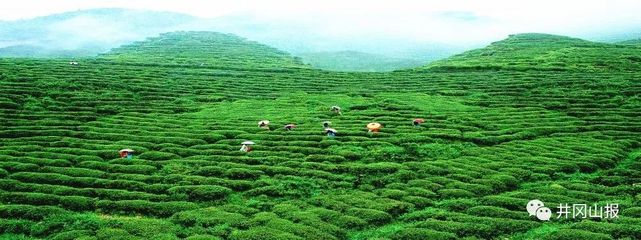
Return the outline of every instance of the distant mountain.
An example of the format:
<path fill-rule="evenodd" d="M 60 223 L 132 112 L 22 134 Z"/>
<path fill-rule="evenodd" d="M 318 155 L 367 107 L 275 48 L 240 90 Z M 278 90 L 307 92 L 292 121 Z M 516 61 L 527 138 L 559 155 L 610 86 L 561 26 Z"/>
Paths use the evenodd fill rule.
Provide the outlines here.
<path fill-rule="evenodd" d="M 630 39 L 632 40 L 628 40 L 617 42 L 617 44 L 635 45 L 641 45 L 641 39 Z"/>
<path fill-rule="evenodd" d="M 536 70 L 570 70 L 591 71 L 614 70 L 632 70 L 641 69 L 641 49 L 635 46 L 625 47 L 613 44 L 593 42 L 576 38 L 555 35 L 533 33 L 511 35 L 506 39 L 493 43 L 486 47 L 465 52 L 446 59 L 438 60 L 420 69 L 443 70 L 478 70 L 485 69 Z"/>
<path fill-rule="evenodd" d="M 302 27 L 297 22 L 258 18 L 244 15 L 231 15 L 208 19 L 177 13 L 122 9 L 93 9 L 58 14 L 30 19 L 14 21 L 0 21 L 0 57 L 47 57 L 92 56 L 106 52 L 113 48 L 149 37 L 154 37 L 161 33 L 177 31 L 210 31 L 230 33 L 263 43 L 294 54 L 323 52 L 358 51 L 378 54 L 401 60 L 408 59 L 426 62 L 444 58 L 476 46 L 460 47 L 443 43 L 415 41 L 411 39 L 396 38 L 392 36 L 387 38 L 364 36 L 345 38 L 329 35 Z"/>
<path fill-rule="evenodd" d="M 160 64 L 172 64 L 191 65 L 201 67 L 214 67 L 235 69 L 240 68 L 286 68 L 290 67 L 301 68 L 308 68 L 300 60 L 287 53 L 266 45 L 244 39 L 235 35 L 212 32 L 201 32 L 192 31 L 188 32 L 171 32 L 120 47 L 100 55 L 101 58 L 116 61 L 121 61 L 129 63 Z"/>
<path fill-rule="evenodd" d="M 339 51 L 337 52 L 322 52 L 299 54 L 297 56 L 301 57 L 304 62 L 317 68 L 334 71 L 360 71 L 371 72 L 390 71 L 415 67 L 423 65 L 427 62 L 414 59 L 410 59 L 394 58 L 382 55 L 353 51 Z"/>
<path fill-rule="evenodd" d="M 43 57 L 77 55 L 95 55 L 101 52 L 105 52 L 114 47 L 150 36 L 156 35 L 163 32 L 174 31 L 194 23 L 198 18 L 183 14 L 176 13 L 121 9 L 93 9 L 52 15 L 24 20 L 0 22 L 0 56 L 24 56 L 31 57 L 38 56 Z"/>

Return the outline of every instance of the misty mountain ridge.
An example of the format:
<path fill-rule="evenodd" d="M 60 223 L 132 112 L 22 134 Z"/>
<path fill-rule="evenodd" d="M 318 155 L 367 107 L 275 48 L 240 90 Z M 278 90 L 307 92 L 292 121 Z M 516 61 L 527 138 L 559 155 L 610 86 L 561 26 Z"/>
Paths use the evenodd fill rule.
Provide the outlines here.
<path fill-rule="evenodd" d="M 149 36 L 156 35 L 163 32 L 175 31 L 198 19 L 189 15 L 177 13 L 122 9 L 93 9 L 80 11 L 57 14 L 31 19 L 8 22 L 0 22 L 0 47 L 13 47 L 18 46 L 30 53 L 37 51 L 43 51 L 41 57 L 64 56 L 74 52 L 84 56 L 89 56 L 108 51 L 110 49 Z M 0 53 L 6 53 L 7 49 L 1 49 Z"/>
<path fill-rule="evenodd" d="M 427 62 L 444 58 L 464 50 L 464 48 L 441 43 L 421 42 L 406 39 L 363 37 L 359 39 L 335 39 L 297 28 L 296 23 L 284 22 L 271 22 L 248 16 L 226 16 L 208 19 L 180 13 L 109 8 L 74 11 L 29 19 L 13 21 L 0 21 L 0 57 L 47 57 L 94 56 L 120 46 L 168 32 L 179 31 L 209 31 L 230 33 L 269 45 L 296 55 L 319 52 L 342 52 L 346 51 L 361 52 L 387 56 L 390 58 L 379 64 L 400 59 L 407 59 L 410 66 L 416 61 Z"/>
<path fill-rule="evenodd" d="M 419 42 L 409 39 L 400 39 L 391 37 L 379 38 L 364 36 L 357 39 L 334 39 L 301 29 L 296 29 L 296 23 L 271 22 L 248 16 L 229 16 L 207 19 L 181 13 L 109 8 L 76 11 L 17 21 L 0 21 L 0 57 L 80 57 L 95 56 L 116 48 L 152 37 L 157 37 L 162 33 L 180 31 L 208 31 L 229 33 L 279 49 L 301 58 L 305 62 L 317 68 L 338 71 L 390 71 L 418 67 L 437 60 L 432 66 L 450 66 L 463 56 L 484 51 L 478 60 L 487 59 L 487 54 L 495 54 L 492 49 L 504 42 L 492 43 L 484 50 L 474 50 L 461 54 L 472 47 L 463 47 L 443 43 Z M 559 43 L 558 37 L 538 35 L 537 41 L 544 39 L 555 44 Z M 529 35 L 515 35 L 507 39 L 525 41 Z M 639 39 L 621 42 L 620 44 L 636 44 Z M 483 66 L 483 62 L 470 65 Z M 480 45 L 472 48 L 484 47 Z"/>

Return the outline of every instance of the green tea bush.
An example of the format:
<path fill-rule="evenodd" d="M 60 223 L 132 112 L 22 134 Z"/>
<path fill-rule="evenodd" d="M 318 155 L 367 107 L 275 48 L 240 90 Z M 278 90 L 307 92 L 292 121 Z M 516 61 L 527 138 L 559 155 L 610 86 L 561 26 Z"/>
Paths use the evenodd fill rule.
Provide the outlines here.
<path fill-rule="evenodd" d="M 368 222 L 365 220 L 355 216 L 343 215 L 337 218 L 333 221 L 330 222 L 340 227 L 348 229 L 361 229 L 368 225 Z"/>
<path fill-rule="evenodd" d="M 93 236 L 94 232 L 86 230 L 71 230 L 73 231 L 69 231 L 58 233 L 52 236 L 51 240 L 66 240 L 83 239 L 87 239 Z"/>
<path fill-rule="evenodd" d="M 494 206 L 477 206 L 469 208 L 464 212 L 471 215 L 499 218 L 521 219 L 525 220 L 529 219 L 528 214 L 522 211 L 518 212 L 516 211 L 512 211 L 502 208 Z"/>
<path fill-rule="evenodd" d="M 634 223 L 629 223 L 619 224 L 604 222 L 599 222 L 585 221 L 579 223 L 573 224 L 572 229 L 576 229 L 588 231 L 594 233 L 608 234 L 615 239 L 624 239 L 628 238 L 633 239 L 639 239 L 641 236 L 641 228 L 638 224 L 638 222 Z"/>
<path fill-rule="evenodd" d="M 328 148 L 328 150 L 332 152 L 332 153 L 343 157 L 348 160 L 353 161 L 359 160 L 360 159 L 365 155 L 367 154 L 367 150 L 363 148 L 358 146 L 346 145 L 335 145 Z"/>
<path fill-rule="evenodd" d="M 302 224 L 295 223 L 291 221 L 280 218 L 274 213 L 257 213 L 251 221 L 253 222 L 253 225 L 258 225 L 265 226 L 272 229 L 279 230 L 285 232 L 291 233 L 304 239 L 336 239 L 336 238 L 313 227 Z"/>
<path fill-rule="evenodd" d="M 339 163 L 347 161 L 347 160 L 345 157 L 341 156 L 333 156 L 325 155 L 311 154 L 313 155 L 308 155 L 305 159 L 306 161 L 315 162 L 322 162 Z"/>
<path fill-rule="evenodd" d="M 459 189 L 467 191 L 479 196 L 487 195 L 493 192 L 493 190 L 491 187 L 479 184 L 473 184 L 458 182 L 453 182 L 446 184 L 445 187 L 451 189 Z M 451 194 L 450 192 L 448 196 L 452 196 L 452 192 Z M 442 194 L 442 191 L 438 193 Z M 448 189 L 443 189 L 446 190 Z M 464 197 L 466 196 L 461 196 Z M 445 197 L 448 198 L 450 197 Z"/>
<path fill-rule="evenodd" d="M 31 221 L 25 220 L 2 219 L 1 219 L 0 220 L 0 232 L 4 234 L 0 236 L 1 237 L 5 234 L 9 233 L 22 234 L 29 234 L 30 230 L 31 227 L 36 223 Z M 12 238 L 8 238 L 6 239 L 10 239 Z"/>
<path fill-rule="evenodd" d="M 469 191 L 461 189 L 442 189 L 437 191 L 438 194 L 441 198 L 446 199 L 465 198 L 469 198 L 477 196 L 473 193 Z"/>
<path fill-rule="evenodd" d="M 131 240 L 138 239 L 142 239 L 144 238 L 134 236 L 130 234 L 126 231 L 121 229 L 111 228 L 102 228 L 97 231 L 95 237 L 100 240 L 101 239 L 133 239 Z"/>
<path fill-rule="evenodd" d="M 56 206 L 60 201 L 60 197 L 55 195 L 49 194 L 35 193 L 31 193 L 13 192 L 9 193 L 3 192 L 5 193 L 0 193 L 0 201 L 7 203 L 23 204 L 36 205 L 49 205 Z"/>
<path fill-rule="evenodd" d="M 316 230 L 330 235 L 338 238 L 342 238 L 346 237 L 346 231 L 339 227 L 321 220 L 319 216 L 309 211 L 301 211 L 298 207 L 291 204 L 280 204 L 273 207 L 273 212 L 278 214 L 279 216 L 292 222 L 315 228 Z"/>
<path fill-rule="evenodd" d="M 480 199 L 478 203 L 489 206 L 501 207 L 509 210 L 516 211 L 522 210 L 529 200 L 504 196 L 487 196 Z"/>
<path fill-rule="evenodd" d="M 164 219 L 144 218 L 118 218 L 107 223 L 112 226 L 116 226 L 121 229 L 122 229 L 135 236 L 142 237 L 145 239 L 179 239 L 176 237 L 176 233 L 179 229 L 179 226 L 171 222 Z"/>
<path fill-rule="evenodd" d="M 59 173 L 74 177 L 89 177 L 100 178 L 106 176 L 105 172 L 98 170 L 84 168 L 66 167 L 55 167 L 48 166 L 40 168 L 40 172 L 48 172 Z"/>
<path fill-rule="evenodd" d="M 392 235 L 390 239 L 399 240 L 422 240 L 427 239 L 442 240 L 457 239 L 456 235 L 451 233 L 435 231 L 435 230 L 419 228 L 404 228 L 397 232 Z"/>
<path fill-rule="evenodd" d="M 231 169 L 227 169 L 224 173 L 224 176 L 233 179 L 250 179 L 248 180 L 256 179 L 265 173 L 259 170 L 254 170 L 243 168 L 229 168 Z"/>
<path fill-rule="evenodd" d="M 588 231 L 573 229 L 560 229 L 559 231 L 551 233 L 541 239 L 550 240 L 582 240 L 586 239 L 601 240 L 606 240 L 613 239 L 612 237 L 606 234 L 588 232 Z"/>
<path fill-rule="evenodd" d="M 389 198 L 399 200 L 408 195 L 408 193 L 404 191 L 400 190 L 392 189 L 383 189 L 385 190 L 378 191 L 379 196 L 383 197 L 384 198 Z"/>
<path fill-rule="evenodd" d="M 442 200 L 436 203 L 437 207 L 446 209 L 450 211 L 460 212 L 479 205 L 478 201 L 475 199 L 445 199 L 447 200 Z"/>
<path fill-rule="evenodd" d="M 476 147 L 471 144 L 448 144 L 432 143 L 430 144 L 425 144 L 417 146 L 417 152 L 418 156 L 426 158 L 435 159 L 451 159 L 456 158 L 461 156 L 462 152 L 465 148 Z"/>
<path fill-rule="evenodd" d="M 151 215 L 161 217 L 168 217 L 178 212 L 195 209 L 199 206 L 190 202 L 165 202 L 157 203 L 141 200 L 127 200 L 117 201 L 101 200 L 96 202 L 96 208 L 103 212 L 123 214 L 138 214 Z"/>
<path fill-rule="evenodd" d="M 43 206 L 21 205 L 11 205 L 8 204 L 4 205 L 0 205 L 0 218 L 17 219 L 23 219 L 35 221 L 40 221 L 45 218 L 49 216 L 63 214 L 68 213 L 67 211 L 61 208 L 52 206 Z"/>
<path fill-rule="evenodd" d="M 99 180 L 95 180 L 94 185 L 96 186 L 100 186 L 104 188 L 113 189 L 122 189 L 132 191 L 143 191 L 147 185 L 147 184 L 141 182 L 124 180 L 111 180 L 97 179 Z"/>
<path fill-rule="evenodd" d="M 202 137 L 203 141 L 204 139 L 207 143 L 211 144 L 215 143 L 221 140 L 223 140 L 227 138 L 225 135 L 221 134 L 207 134 Z"/>
<path fill-rule="evenodd" d="M 399 200 L 410 203 L 415 207 L 412 209 L 422 209 L 426 207 L 433 206 L 435 201 L 424 197 L 412 196 L 406 196 Z"/>
<path fill-rule="evenodd" d="M 369 162 L 387 161 L 396 162 L 402 162 L 406 160 L 408 156 L 406 151 L 404 148 L 395 146 L 377 146 L 368 148 L 368 150 L 365 157 L 364 156 L 364 161 Z"/>
<path fill-rule="evenodd" d="M 212 235 L 203 234 L 199 234 L 197 235 L 193 235 L 186 238 L 184 239 L 189 240 L 222 240 L 222 238 Z"/>
<path fill-rule="evenodd" d="M 193 188 L 189 194 L 189 199 L 197 201 L 209 201 L 220 200 L 225 198 L 230 195 L 233 191 L 228 188 L 219 186 L 215 186 L 201 185 Z"/>
<path fill-rule="evenodd" d="M 621 214 L 630 217 L 637 218 L 641 218 L 641 207 L 631 207 L 629 208 L 623 209 Z"/>
<path fill-rule="evenodd" d="M 78 196 L 62 196 L 59 201 L 61 206 L 66 209 L 69 209 L 75 211 L 90 211 L 94 209 L 94 200 L 95 199 L 86 197 Z"/>
<path fill-rule="evenodd" d="M 191 149 L 178 146 L 179 147 L 164 147 L 160 149 L 161 152 L 172 153 L 180 156 L 181 157 L 185 157 L 194 156 L 202 154 L 202 152 L 198 150 L 194 149 Z"/>
<path fill-rule="evenodd" d="M 452 220 L 464 222 L 469 223 L 477 223 L 481 222 L 488 225 L 493 229 L 494 237 L 507 234 L 510 234 L 527 231 L 529 229 L 537 227 L 541 224 L 540 223 L 528 220 L 518 220 L 512 219 L 508 221 L 506 219 L 502 218 L 479 217 L 475 217 L 464 215 L 459 215 L 452 217 Z"/>
<path fill-rule="evenodd" d="M 190 174 L 193 170 L 194 172 L 194 167 L 190 165 L 186 164 L 178 163 L 168 163 L 163 165 L 161 170 L 158 172 L 162 175 L 181 174 Z M 155 166 L 154 169 L 155 171 Z"/>
<path fill-rule="evenodd" d="M 453 233 L 460 237 L 469 237 L 474 236 L 483 239 L 490 239 L 494 236 L 493 229 L 489 226 L 482 223 L 464 223 L 452 221 L 446 221 L 431 219 L 427 219 L 429 220 L 417 222 L 414 227 L 433 229 L 434 230 Z"/>
<path fill-rule="evenodd" d="M 421 179 L 417 179 L 415 180 L 411 180 L 406 183 L 410 186 L 421 188 L 423 188 L 427 190 L 433 191 L 433 192 L 443 188 L 443 185 L 427 180 Z"/>
<path fill-rule="evenodd" d="M 417 196 L 427 198 L 433 198 L 437 197 L 437 194 L 432 191 L 428 190 L 424 188 L 416 187 L 411 187 L 404 190 L 410 195 Z"/>
<path fill-rule="evenodd" d="M 403 168 L 403 165 L 393 162 L 380 162 L 376 163 L 371 163 L 364 166 L 363 166 L 362 170 L 364 173 L 375 174 L 388 174 L 393 173 Z"/>
<path fill-rule="evenodd" d="M 189 211 L 180 212 L 175 214 L 171 217 L 172 222 L 185 226 L 190 227 L 194 226 L 209 227 L 213 227 L 218 225 L 227 224 L 234 226 L 238 226 L 242 224 L 242 222 L 247 220 L 247 218 L 241 214 L 237 213 L 232 213 L 224 211 L 213 207 L 208 208 Z"/>
<path fill-rule="evenodd" d="M 368 223 L 372 225 L 380 225 L 385 224 L 392 220 L 392 216 L 385 212 L 377 210 L 372 209 L 358 208 L 351 208 L 346 211 L 346 213 L 352 216 L 354 216 L 364 220 Z"/>
<path fill-rule="evenodd" d="M 176 159 L 181 158 L 177 155 L 172 153 L 161 152 L 155 151 L 149 151 L 141 154 L 137 157 L 144 159 L 154 161 L 158 161 Z"/>
<path fill-rule="evenodd" d="M 300 240 L 304 239 L 293 234 L 266 227 L 255 227 L 257 228 L 252 228 L 248 230 L 237 230 L 232 233 L 229 238 L 231 240 L 267 240 L 271 239 L 288 240 Z"/>

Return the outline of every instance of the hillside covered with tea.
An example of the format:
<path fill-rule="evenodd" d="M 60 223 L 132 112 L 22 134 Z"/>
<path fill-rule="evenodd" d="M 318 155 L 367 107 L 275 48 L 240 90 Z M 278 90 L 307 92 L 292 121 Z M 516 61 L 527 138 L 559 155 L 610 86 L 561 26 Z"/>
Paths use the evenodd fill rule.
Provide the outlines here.
<path fill-rule="evenodd" d="M 207 32 L 175 32 L 117 48 L 98 57 L 81 59 L 0 58 L 0 231 L 5 239 L 506 239 L 641 239 L 641 48 L 635 45 L 597 43 L 553 35 L 521 34 L 423 67 L 392 72 L 332 72 L 315 69 L 282 51 L 231 35 Z M 540 221 L 524 209 L 531 199 L 539 199 L 552 209 L 561 204 L 619 204 L 618 219 L 556 219 Z M 327 137 L 322 124 L 326 120 L 338 132 L 334 138 Z M 126 148 L 136 150 L 133 159 L 120 158 L 118 151 Z M 367 123 L 382 123 L 381 132 L 368 134 Z M 238 151 L 245 140 L 254 142 L 252 152 Z M 257 127 L 260 120 L 270 120 L 270 130 Z M 333 105 L 342 107 L 340 115 L 329 110 Z M 412 119 L 425 119 L 419 127 L 413 126 Z M 297 124 L 290 132 L 282 128 L 287 124 Z"/>

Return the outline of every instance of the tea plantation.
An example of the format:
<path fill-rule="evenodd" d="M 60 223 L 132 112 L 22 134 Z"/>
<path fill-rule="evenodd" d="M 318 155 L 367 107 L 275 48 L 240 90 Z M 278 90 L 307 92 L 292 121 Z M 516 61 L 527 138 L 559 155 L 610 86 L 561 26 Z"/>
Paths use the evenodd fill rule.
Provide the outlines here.
<path fill-rule="evenodd" d="M 616 45 L 543 34 L 522 34 L 421 68 L 385 73 L 330 72 L 315 69 L 281 51 L 231 35 L 205 32 L 175 32 L 128 45 L 94 58 L 74 59 L 79 64 L 71 66 L 70 59 L 0 58 L 0 239 L 491 239 L 641 239 L 641 45 Z M 539 199 L 556 212 L 558 204 L 619 204 L 618 218 L 556 218 L 544 222 L 528 214 L 525 207 L 531 199 Z M 321 123 L 328 120 L 338 132 L 335 138 L 326 137 Z M 377 121 L 384 126 L 379 133 L 367 133 L 366 124 Z M 135 149 L 134 159 L 119 158 L 118 149 Z M 238 151 L 243 140 L 256 142 L 251 152 Z M 257 127 L 260 120 L 271 120 L 271 131 Z M 419 128 L 411 125 L 414 118 L 426 119 Z M 335 105 L 342 107 L 341 116 L 329 111 Z M 294 130 L 284 131 L 283 125 L 296 123 Z"/>

